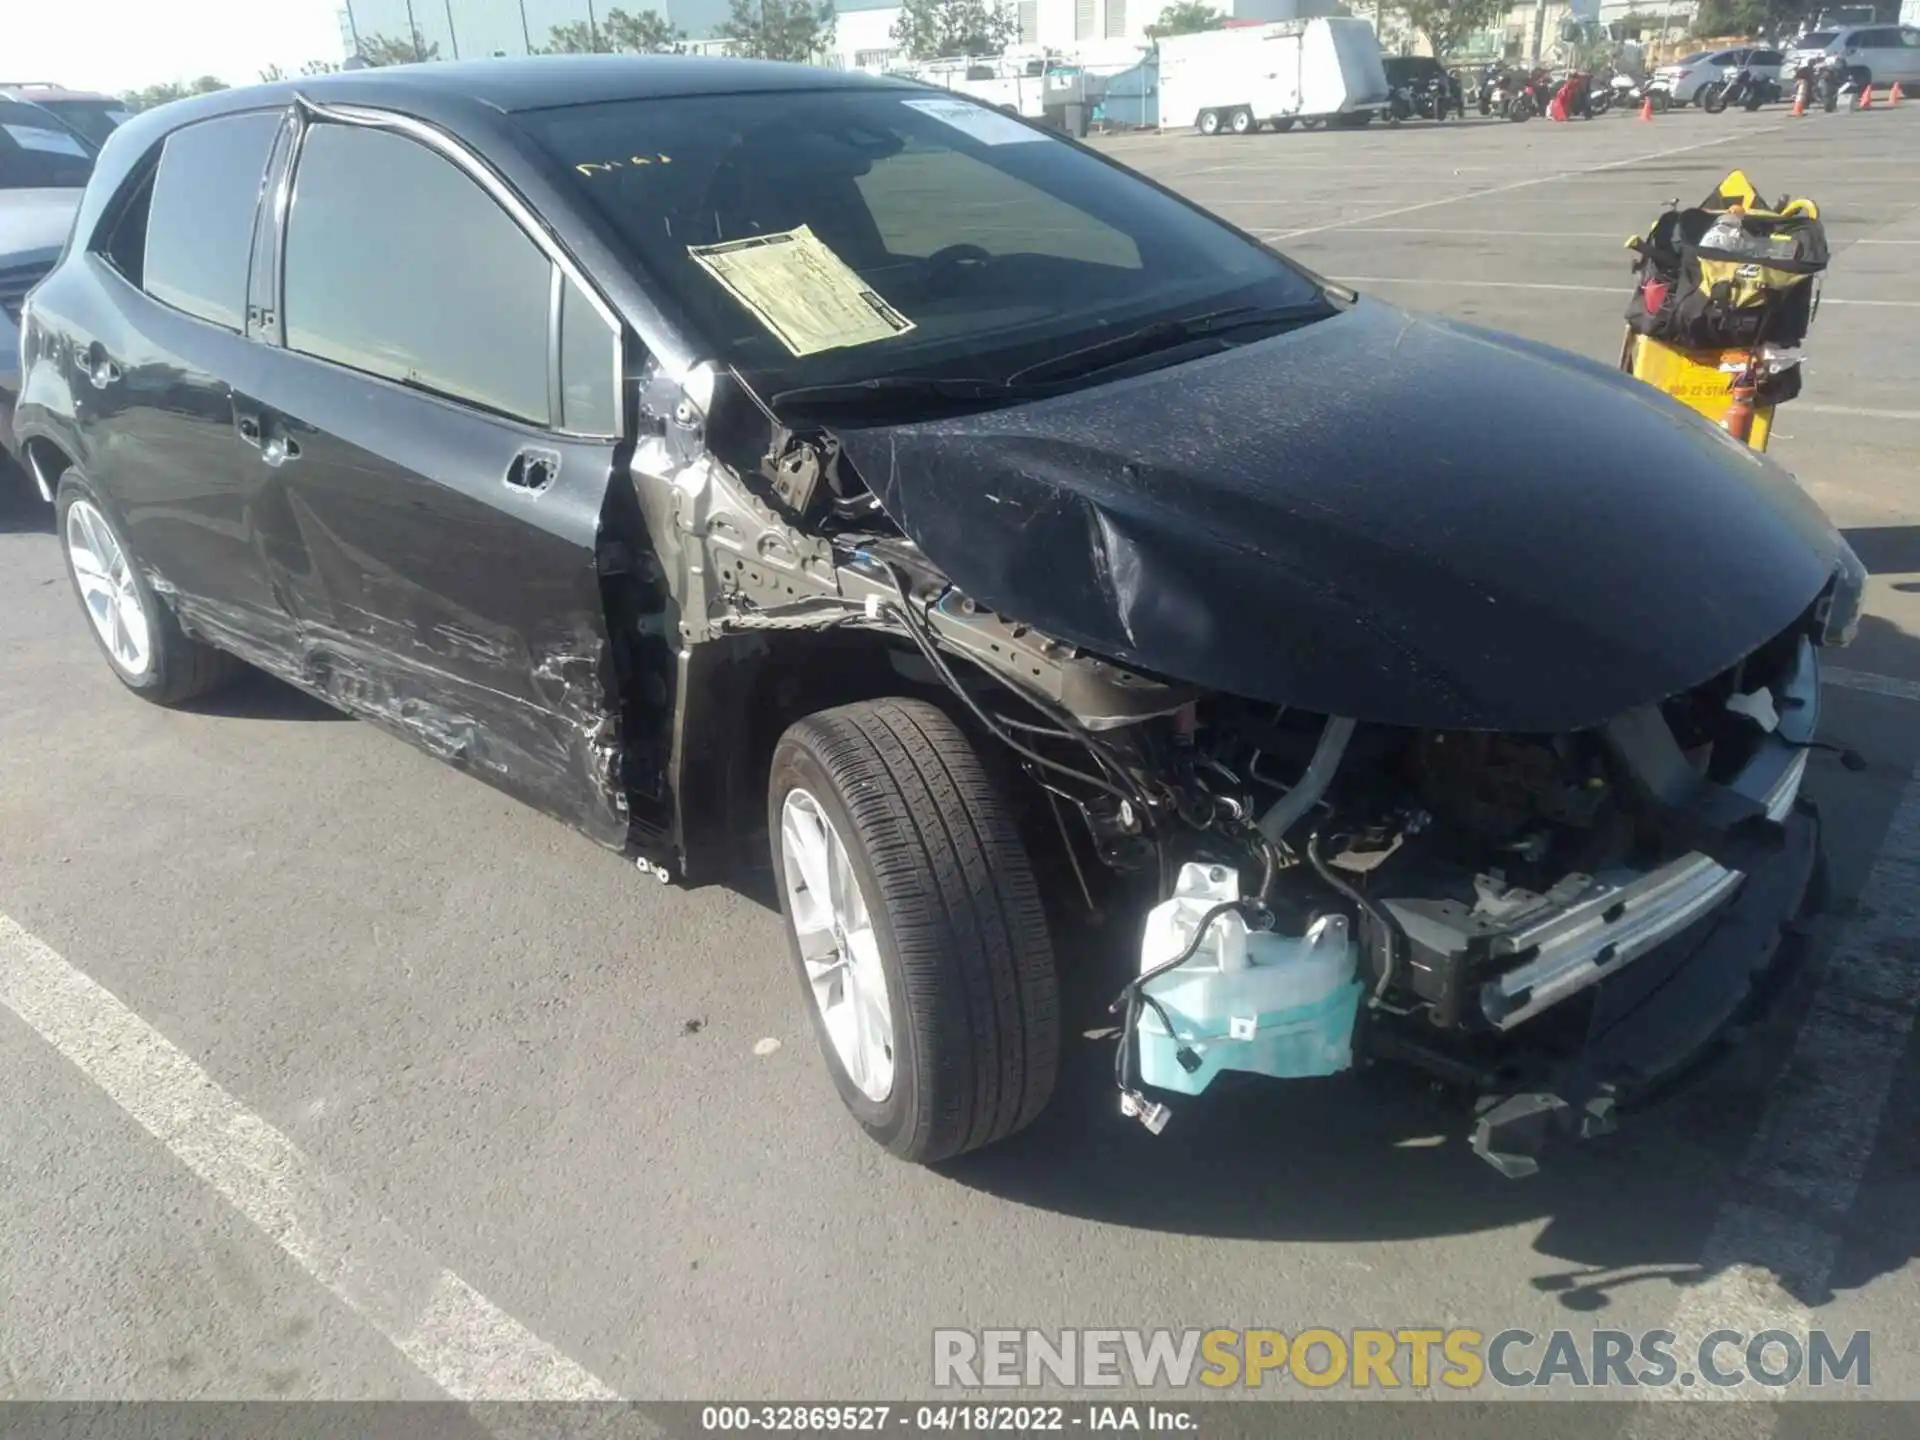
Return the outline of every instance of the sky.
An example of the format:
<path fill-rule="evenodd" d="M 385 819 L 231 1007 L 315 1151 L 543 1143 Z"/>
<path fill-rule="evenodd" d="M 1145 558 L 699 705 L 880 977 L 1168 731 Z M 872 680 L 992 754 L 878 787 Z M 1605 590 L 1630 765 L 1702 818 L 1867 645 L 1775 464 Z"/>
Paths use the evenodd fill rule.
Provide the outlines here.
<path fill-rule="evenodd" d="M 307 59 L 341 60 L 344 56 L 340 0 L 68 0 L 65 4 L 19 0 L 10 4 L 0 48 L 0 79 L 56 81 L 72 87 L 116 93 L 157 83 L 212 74 L 231 84 L 256 82 L 260 70 L 275 62 L 291 72 Z"/>
<path fill-rule="evenodd" d="M 404 36 L 409 0 L 64 0 L 5 0 L 6 22 L 0 30 L 0 80 L 51 80 L 74 87 L 115 93 L 211 73 L 230 84 L 253 83 L 261 70 L 275 63 L 291 74 L 307 59 L 343 60 L 349 2 L 360 32 Z M 524 50 L 523 32 L 538 45 L 552 24 L 585 17 L 587 0 L 410 0 L 416 28 L 449 59 L 457 47 L 462 57 Z M 726 12 L 726 0 L 625 0 L 625 9 L 662 11 L 693 35 L 704 35 Z M 601 14 L 622 0 L 601 0 L 595 12 Z"/>

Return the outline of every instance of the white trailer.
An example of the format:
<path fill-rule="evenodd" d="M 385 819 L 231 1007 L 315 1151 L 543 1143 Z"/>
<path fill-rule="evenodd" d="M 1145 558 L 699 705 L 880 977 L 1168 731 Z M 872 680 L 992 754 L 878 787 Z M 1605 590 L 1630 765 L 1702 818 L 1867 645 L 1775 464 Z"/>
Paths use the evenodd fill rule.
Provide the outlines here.
<path fill-rule="evenodd" d="M 1367 21 L 1341 17 L 1286 21 L 1169 37 L 1158 41 L 1159 124 L 1162 129 L 1192 127 L 1204 134 L 1249 134 L 1265 123 L 1280 131 L 1302 122 L 1365 123 L 1388 101 L 1389 92 L 1376 33 Z"/>

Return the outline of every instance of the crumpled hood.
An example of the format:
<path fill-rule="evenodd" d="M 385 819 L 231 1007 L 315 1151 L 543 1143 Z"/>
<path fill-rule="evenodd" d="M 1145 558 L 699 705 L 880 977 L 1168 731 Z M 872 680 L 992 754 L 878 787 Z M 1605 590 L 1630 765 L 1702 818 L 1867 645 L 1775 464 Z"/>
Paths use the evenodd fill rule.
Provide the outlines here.
<path fill-rule="evenodd" d="M 1635 380 L 1550 347 L 1365 301 L 1341 314 L 1289 334 L 1055 399 L 965 417 L 838 431 L 843 447 L 888 513 L 961 590 L 989 609 L 1126 664 L 1245 697 L 1404 726 L 1555 732 L 1584 728 L 1702 682 L 1789 626 L 1828 583 L 1844 542 L 1786 471 Z"/>

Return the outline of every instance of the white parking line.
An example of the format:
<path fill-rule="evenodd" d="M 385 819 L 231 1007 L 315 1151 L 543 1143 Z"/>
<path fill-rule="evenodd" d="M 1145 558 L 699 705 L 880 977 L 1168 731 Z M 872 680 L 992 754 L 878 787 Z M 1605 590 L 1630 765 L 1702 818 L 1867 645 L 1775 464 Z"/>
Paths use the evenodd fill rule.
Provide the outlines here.
<path fill-rule="evenodd" d="M 1821 677 L 1824 683 L 1865 692 L 1920 702 L 1920 683 L 1883 675 L 1830 666 L 1822 666 Z"/>
<path fill-rule="evenodd" d="M 1785 1330 L 1805 1344 L 1811 1318 L 1809 1306 L 1822 1303 L 1848 1215 L 1872 1157 L 1887 1102 L 1920 1011 L 1920 968 L 1904 950 L 1920 926 L 1920 769 L 1905 786 L 1854 913 L 1822 968 L 1819 986 L 1762 1118 L 1703 1248 L 1702 1263 L 1710 1278 L 1686 1292 L 1669 1327 L 1677 1336 L 1676 1356 L 1693 1357 L 1702 1338 L 1716 1329 Z M 1778 1399 L 1779 1391 L 1745 1385 L 1735 1390 L 1705 1392 L 1729 1398 Z M 1755 1433 L 1766 1433 L 1765 1411 L 1755 1413 Z M 1676 1387 L 1670 1394 L 1703 1394 Z"/>
<path fill-rule="evenodd" d="M 1530 187 L 1607 172 L 1658 159 L 1733 143 L 1744 143 L 1756 136 L 1781 130 L 1785 126 L 1777 124 L 1744 131 L 1706 141 L 1644 153 L 1614 161 L 1517 180 L 1502 185 L 1467 191 L 1456 195 L 1406 205 L 1347 220 L 1287 231 L 1281 239 L 1341 229 L 1473 199 L 1495 196 Z"/>
<path fill-rule="evenodd" d="M 444 1391 L 463 1402 L 617 1400 L 616 1392 L 420 1251 L 394 1224 L 217 1085 L 205 1071 L 127 1006 L 8 917 L 0 913 L 0 1000 L 327 1289 L 358 1313 Z"/>

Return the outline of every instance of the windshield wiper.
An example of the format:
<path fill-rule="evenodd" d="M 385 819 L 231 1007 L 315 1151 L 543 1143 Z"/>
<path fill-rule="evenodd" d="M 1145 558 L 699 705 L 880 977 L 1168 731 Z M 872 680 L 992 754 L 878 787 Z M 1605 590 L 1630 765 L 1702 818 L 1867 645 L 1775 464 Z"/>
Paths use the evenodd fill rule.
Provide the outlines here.
<path fill-rule="evenodd" d="M 796 406 L 883 406 L 891 402 L 941 401 L 970 402 L 978 401 L 1007 402 L 1020 397 L 1023 387 L 1007 382 L 971 377 L 923 377 L 888 375 L 856 381 L 795 387 L 772 394 L 767 404 L 775 410 Z"/>
<path fill-rule="evenodd" d="M 1282 307 L 1240 305 L 1177 319 L 1156 321 L 1041 361 L 1013 373 L 1005 383 L 1011 387 L 1084 376 L 1159 350 L 1164 350 L 1196 340 L 1247 328 L 1277 328 L 1325 317 L 1335 312 L 1325 301 Z"/>

